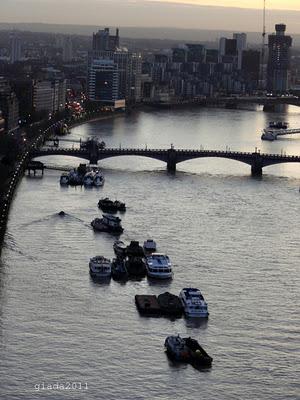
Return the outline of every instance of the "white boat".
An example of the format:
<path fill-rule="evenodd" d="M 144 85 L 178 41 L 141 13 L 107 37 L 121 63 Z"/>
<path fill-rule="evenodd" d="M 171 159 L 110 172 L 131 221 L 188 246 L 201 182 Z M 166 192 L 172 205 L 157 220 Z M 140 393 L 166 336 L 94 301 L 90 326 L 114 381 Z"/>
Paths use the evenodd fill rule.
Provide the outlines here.
<path fill-rule="evenodd" d="M 92 186 L 94 183 L 94 174 L 95 176 L 94 172 L 91 171 L 87 172 L 84 176 L 83 180 L 83 184 L 86 186 Z"/>
<path fill-rule="evenodd" d="M 114 242 L 113 248 L 115 253 L 117 257 L 124 258 L 126 257 L 127 251 L 127 245 L 123 242 L 124 241 L 118 240 Z"/>
<path fill-rule="evenodd" d="M 154 240 L 150 239 L 149 239 L 145 241 L 144 242 L 143 247 L 146 252 L 155 252 L 157 247 L 156 242 Z"/>
<path fill-rule="evenodd" d="M 172 266 L 169 257 L 166 255 L 158 253 L 154 253 L 146 257 L 146 264 L 147 274 L 149 277 L 161 279 L 169 279 L 173 277 Z"/>
<path fill-rule="evenodd" d="M 208 312 L 208 307 L 206 302 L 204 298 L 199 289 L 195 288 L 185 288 L 180 291 L 179 297 L 183 305 L 186 316 L 193 317 L 208 317 L 209 313 Z"/>
<path fill-rule="evenodd" d="M 93 182 L 94 186 L 99 187 L 103 186 L 105 181 L 105 179 L 102 173 L 101 173 L 98 169 L 95 173 Z"/>
<path fill-rule="evenodd" d="M 68 185 L 69 183 L 69 174 L 67 173 L 63 173 L 60 178 L 60 184 L 63 185 Z"/>
<path fill-rule="evenodd" d="M 91 275 L 96 277 L 100 277 L 107 278 L 111 276 L 111 260 L 108 259 L 102 256 L 96 256 L 92 258 L 91 258 L 89 263 L 89 267 Z"/>

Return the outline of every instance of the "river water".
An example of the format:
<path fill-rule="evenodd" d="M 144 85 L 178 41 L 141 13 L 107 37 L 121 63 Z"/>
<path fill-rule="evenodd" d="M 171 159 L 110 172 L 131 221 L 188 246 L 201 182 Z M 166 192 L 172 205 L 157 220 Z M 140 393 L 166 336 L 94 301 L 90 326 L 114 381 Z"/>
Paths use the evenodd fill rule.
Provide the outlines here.
<path fill-rule="evenodd" d="M 276 400 L 299 399 L 299 380 L 300 226 L 299 205 L 300 164 L 284 164 L 265 168 L 261 179 L 250 178 L 250 166 L 232 160 L 214 159 L 198 159 L 178 164 L 176 175 L 168 174 L 164 162 L 136 157 L 118 157 L 101 162 L 106 181 L 101 189 L 67 188 L 59 187 L 59 171 L 46 171 L 44 178 L 24 177 L 19 186 L 11 210 L 0 269 L 0 399 L 78 399 L 137 400 L 247 399 Z M 255 147 L 263 152 L 300 154 L 300 136 L 286 137 L 272 143 L 260 141 L 260 131 L 271 120 L 283 119 L 289 121 L 291 127 L 300 127 L 300 110 L 291 107 L 286 114 L 266 114 L 261 111 L 206 109 L 187 111 L 142 112 L 111 120 L 90 123 L 74 128 L 69 138 L 78 139 L 94 136 L 103 139 L 108 146 L 168 148 L 171 143 L 176 147 L 254 151 Z M 175 276 L 171 282 L 131 281 L 121 284 L 112 280 L 108 283 L 94 283 L 88 274 L 89 257 L 99 254 L 112 258 L 114 238 L 107 234 L 94 234 L 89 222 L 100 214 L 97 205 L 99 198 L 108 196 L 127 202 L 127 212 L 121 216 L 124 229 L 122 240 L 156 239 L 160 251 L 170 255 Z M 200 288 L 208 303 L 210 315 L 208 321 L 143 317 L 137 312 L 134 301 L 135 294 L 157 294 L 168 291 L 178 295 L 181 288 L 190 286 Z M 178 333 L 195 337 L 214 359 L 211 370 L 199 371 L 189 365 L 173 364 L 166 356 L 163 345 L 167 335 Z M 80 160 L 73 158 L 49 157 L 47 163 L 77 165 Z M 63 218 L 56 214 L 62 209 L 68 214 Z"/>

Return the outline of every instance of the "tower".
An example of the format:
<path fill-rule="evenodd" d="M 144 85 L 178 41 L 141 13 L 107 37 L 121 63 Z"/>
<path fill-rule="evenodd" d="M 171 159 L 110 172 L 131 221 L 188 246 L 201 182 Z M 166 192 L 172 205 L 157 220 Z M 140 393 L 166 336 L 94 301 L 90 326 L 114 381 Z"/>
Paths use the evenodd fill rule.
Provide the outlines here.
<path fill-rule="evenodd" d="M 285 35 L 286 25 L 284 24 L 275 24 L 276 33 L 268 36 L 268 43 L 269 53 L 267 71 L 267 89 L 279 93 L 286 92 L 289 87 L 289 79 L 290 57 L 290 48 L 292 44 L 292 40 L 291 36 Z"/>

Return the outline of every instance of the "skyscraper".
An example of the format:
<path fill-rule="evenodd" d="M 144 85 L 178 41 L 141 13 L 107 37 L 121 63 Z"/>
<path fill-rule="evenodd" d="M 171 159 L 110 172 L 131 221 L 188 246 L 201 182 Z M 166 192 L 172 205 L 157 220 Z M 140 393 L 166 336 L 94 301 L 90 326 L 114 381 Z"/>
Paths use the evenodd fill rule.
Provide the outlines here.
<path fill-rule="evenodd" d="M 15 63 L 16 61 L 20 61 L 21 59 L 22 54 L 21 53 L 21 41 L 17 33 L 13 32 L 10 36 L 10 61 L 11 63 Z"/>
<path fill-rule="evenodd" d="M 97 33 L 93 34 L 93 38 L 92 47 L 93 51 L 116 51 L 119 47 L 119 30 L 117 27 L 115 35 L 110 35 L 110 33 L 109 28 L 105 28 L 104 30 L 99 30 Z"/>
<path fill-rule="evenodd" d="M 243 51 L 246 50 L 247 40 L 247 35 L 244 33 L 234 33 L 232 38 L 236 40 L 236 45 L 238 57 L 238 69 L 240 70 L 242 66 L 242 59 Z"/>
<path fill-rule="evenodd" d="M 285 36 L 286 24 L 275 24 L 276 34 L 268 35 L 268 43 L 269 53 L 267 71 L 267 89 L 271 91 L 278 92 L 284 92 L 288 90 L 289 86 L 290 51 L 290 48 L 292 44 L 292 40 L 291 36 Z"/>

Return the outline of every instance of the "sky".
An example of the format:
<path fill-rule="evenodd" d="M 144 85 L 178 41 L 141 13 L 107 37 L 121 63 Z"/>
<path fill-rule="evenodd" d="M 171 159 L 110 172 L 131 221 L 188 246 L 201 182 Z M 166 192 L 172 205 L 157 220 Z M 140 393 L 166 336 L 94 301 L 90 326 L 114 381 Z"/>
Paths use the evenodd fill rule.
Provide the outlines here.
<path fill-rule="evenodd" d="M 49 23 L 109 26 L 164 27 L 222 30 L 234 30 L 258 32 L 262 31 L 262 10 L 263 0 L 0 0 L 0 22 L 36 22 Z M 267 10 L 266 18 L 267 32 L 273 32 L 275 23 L 282 22 L 287 23 L 287 31 L 291 33 L 300 33 L 300 0 L 266 0 Z"/>

